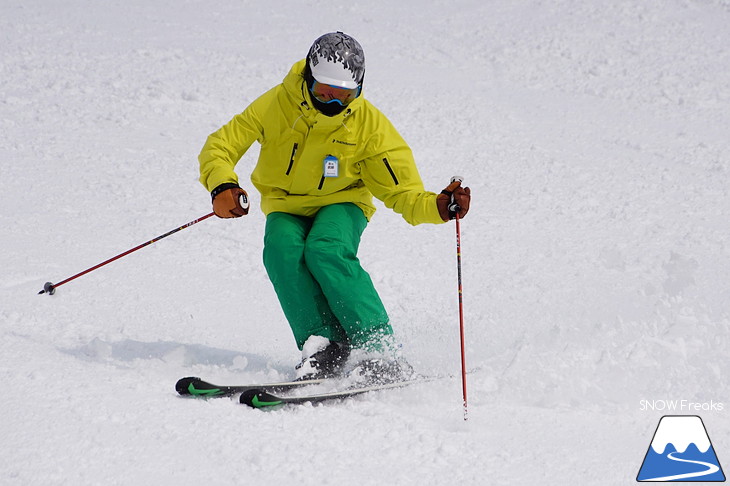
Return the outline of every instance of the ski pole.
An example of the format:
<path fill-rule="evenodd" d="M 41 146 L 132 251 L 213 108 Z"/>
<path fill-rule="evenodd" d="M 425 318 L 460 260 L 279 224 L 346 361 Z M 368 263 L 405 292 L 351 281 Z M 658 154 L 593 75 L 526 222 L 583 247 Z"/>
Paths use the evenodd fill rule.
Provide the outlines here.
<path fill-rule="evenodd" d="M 121 258 L 140 249 L 177 232 L 204 220 L 214 215 L 216 213 L 212 212 L 211 213 L 194 220 L 186 224 L 157 237 L 122 253 L 92 267 L 87 269 L 60 282 L 55 284 L 50 282 L 46 282 L 43 289 L 38 294 L 48 293 L 50 295 L 54 294 L 56 288 L 103 266 Z"/>
<path fill-rule="evenodd" d="M 456 242 L 457 264 L 458 297 L 459 313 L 460 344 L 461 354 L 462 390 L 463 403 L 464 421 L 468 420 L 467 409 L 467 390 L 466 371 L 465 348 L 464 318 L 463 307 L 462 267 L 461 262 L 461 239 L 459 209 L 458 204 L 454 201 L 452 195 L 452 202 L 449 206 L 449 210 L 455 212 Z M 463 177 L 455 176 L 451 178 L 451 182 L 459 181 L 463 183 Z"/>
<path fill-rule="evenodd" d="M 461 238 L 460 229 L 460 219 L 458 211 L 455 218 L 456 224 L 457 266 L 458 284 L 459 319 L 460 323 L 460 336 L 461 358 L 462 382 L 463 407 L 464 411 L 464 420 L 468 420 L 467 409 L 467 390 L 466 371 L 465 348 L 464 318 L 463 307 L 463 293 L 462 282 L 461 259 L 461 247 L 460 242 Z"/>

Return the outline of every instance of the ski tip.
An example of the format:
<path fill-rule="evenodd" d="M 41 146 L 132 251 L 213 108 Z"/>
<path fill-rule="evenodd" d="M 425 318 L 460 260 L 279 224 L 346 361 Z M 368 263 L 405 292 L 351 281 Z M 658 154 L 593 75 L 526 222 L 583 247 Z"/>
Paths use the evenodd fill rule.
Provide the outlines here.
<path fill-rule="evenodd" d="M 240 397 L 240 403 L 247 405 L 253 408 L 264 409 L 280 405 L 285 402 L 278 397 L 260 389 L 251 389 L 243 392 Z"/>
<path fill-rule="evenodd" d="M 178 394 L 187 396 L 191 395 L 189 388 L 192 383 L 199 382 L 201 379 L 197 377 L 185 377 L 178 380 L 175 386 L 175 388 Z"/>

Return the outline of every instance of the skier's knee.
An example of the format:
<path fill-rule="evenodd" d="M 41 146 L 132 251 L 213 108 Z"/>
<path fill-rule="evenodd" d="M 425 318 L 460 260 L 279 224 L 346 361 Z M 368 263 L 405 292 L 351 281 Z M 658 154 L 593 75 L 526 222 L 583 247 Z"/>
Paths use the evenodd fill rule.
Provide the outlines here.
<path fill-rule="evenodd" d="M 311 240 L 307 240 L 304 250 L 304 258 L 307 265 L 310 269 L 317 268 L 337 266 L 338 267 L 348 260 L 349 251 L 343 242 L 335 239 L 323 238 L 319 238 Z"/>

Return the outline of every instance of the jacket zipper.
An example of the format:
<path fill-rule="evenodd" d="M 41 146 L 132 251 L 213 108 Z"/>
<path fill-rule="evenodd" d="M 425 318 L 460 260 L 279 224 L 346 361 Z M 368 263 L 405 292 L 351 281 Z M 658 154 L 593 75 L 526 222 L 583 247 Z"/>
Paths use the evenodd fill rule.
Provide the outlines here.
<path fill-rule="evenodd" d="M 298 148 L 298 143 L 294 143 L 291 155 L 290 162 L 288 168 L 285 175 L 289 175 L 292 169 L 294 162 L 295 155 Z"/>
<path fill-rule="evenodd" d="M 399 182 L 392 168 L 389 163 L 387 158 L 383 158 L 383 161 L 392 178 L 394 181 L 395 185 L 399 185 Z"/>
<path fill-rule="evenodd" d="M 318 190 L 322 190 L 323 185 L 325 180 L 325 178 L 324 174 L 323 174 L 320 181 L 318 188 Z"/>

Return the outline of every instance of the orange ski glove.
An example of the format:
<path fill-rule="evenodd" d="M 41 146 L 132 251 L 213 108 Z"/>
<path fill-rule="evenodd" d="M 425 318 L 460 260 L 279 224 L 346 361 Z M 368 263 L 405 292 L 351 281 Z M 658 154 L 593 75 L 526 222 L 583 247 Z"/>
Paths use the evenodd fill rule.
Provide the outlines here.
<path fill-rule="evenodd" d="M 461 181 L 457 179 L 450 183 L 437 197 L 436 201 L 439 213 L 441 217 L 445 222 L 455 218 L 457 210 L 461 219 L 466 215 L 469 209 L 471 196 L 469 187 L 461 188 Z"/>
<path fill-rule="evenodd" d="M 211 194 L 212 198 L 213 210 L 216 215 L 221 218 L 236 218 L 248 214 L 249 206 L 250 205 L 248 196 L 246 192 L 236 184 L 228 183 L 220 186 L 213 190 Z"/>

